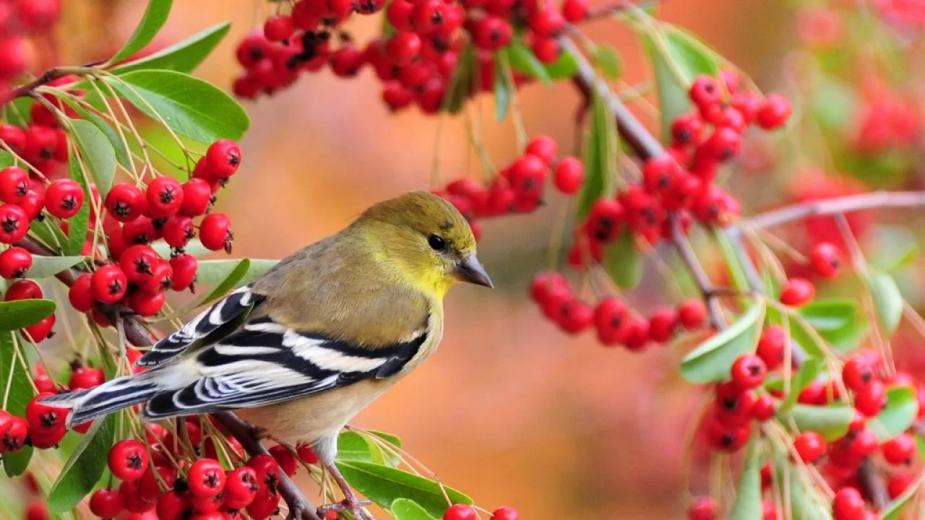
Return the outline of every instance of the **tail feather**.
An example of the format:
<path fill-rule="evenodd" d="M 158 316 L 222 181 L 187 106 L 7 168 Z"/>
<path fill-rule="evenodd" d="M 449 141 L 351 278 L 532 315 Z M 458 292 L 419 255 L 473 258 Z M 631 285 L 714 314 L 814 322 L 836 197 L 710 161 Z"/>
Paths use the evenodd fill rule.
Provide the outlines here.
<path fill-rule="evenodd" d="M 92 389 L 70 392 L 47 397 L 42 399 L 42 403 L 72 409 L 67 419 L 67 426 L 80 424 L 147 400 L 163 389 L 154 378 L 142 374 L 114 379 Z"/>

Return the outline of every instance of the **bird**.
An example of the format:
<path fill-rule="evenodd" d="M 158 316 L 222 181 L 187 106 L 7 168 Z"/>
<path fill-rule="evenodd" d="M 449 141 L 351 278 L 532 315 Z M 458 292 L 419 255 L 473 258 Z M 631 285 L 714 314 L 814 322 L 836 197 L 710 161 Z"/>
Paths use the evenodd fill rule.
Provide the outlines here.
<path fill-rule="evenodd" d="M 476 242 L 467 220 L 450 202 L 430 192 L 410 192 L 371 206 L 343 230 L 304 248 L 283 259 L 256 281 L 233 291 L 156 344 L 135 362 L 144 371 L 110 380 L 95 388 L 50 396 L 44 402 L 69 409 L 68 424 L 79 424 L 140 403 L 142 419 L 157 420 L 231 410 L 258 430 L 285 444 L 310 444 L 344 493 L 344 503 L 358 518 L 366 516 L 335 465 L 338 435 L 351 419 L 431 355 L 442 339 L 444 322 L 443 297 L 458 280 L 491 288 L 494 284 L 477 257 Z"/>

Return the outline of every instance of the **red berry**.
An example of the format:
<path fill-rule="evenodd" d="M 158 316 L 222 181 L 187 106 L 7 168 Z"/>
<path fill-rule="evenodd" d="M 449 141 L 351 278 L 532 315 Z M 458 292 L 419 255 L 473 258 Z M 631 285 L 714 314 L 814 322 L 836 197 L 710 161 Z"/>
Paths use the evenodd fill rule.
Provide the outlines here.
<path fill-rule="evenodd" d="M 582 163 L 579 159 L 569 156 L 561 158 L 556 165 L 554 172 L 554 182 L 557 189 L 565 194 L 574 194 L 580 189 L 584 179 L 584 168 Z"/>
<path fill-rule="evenodd" d="M 520 518 L 519 514 L 516 509 L 510 507 L 504 506 L 506 507 L 501 507 L 494 510 L 489 520 L 519 520 Z"/>
<path fill-rule="evenodd" d="M 751 432 L 750 426 L 747 422 L 742 424 L 731 425 L 727 425 L 717 421 L 711 421 L 708 433 L 708 437 L 712 446 L 717 449 L 729 452 L 735 452 L 742 448 L 747 442 Z"/>
<path fill-rule="evenodd" d="M 242 509 L 247 507 L 254 499 L 260 488 L 257 479 L 256 471 L 252 468 L 247 466 L 242 466 L 231 471 L 228 475 L 224 490 L 224 506 L 230 509 Z"/>
<path fill-rule="evenodd" d="M 587 16 L 590 2 L 587 0 L 565 0 L 561 5 L 562 15 L 565 20 L 571 23 L 575 23 L 583 20 Z"/>
<path fill-rule="evenodd" d="M 152 218 L 161 218 L 170 216 L 178 212 L 182 204 L 184 194 L 180 183 L 171 177 L 161 176 L 155 179 L 148 185 L 146 193 L 147 207 L 149 213 Z"/>
<path fill-rule="evenodd" d="M 91 280 L 93 276 L 89 273 L 85 273 L 80 275 L 70 287 L 68 293 L 68 297 L 69 301 L 74 308 L 81 312 L 89 312 L 96 300 L 93 293 Z"/>
<path fill-rule="evenodd" d="M 153 510 L 157 504 L 142 499 L 138 492 L 138 484 L 136 479 L 131 481 L 123 481 L 119 488 L 119 493 L 124 509 L 132 513 L 143 514 Z"/>
<path fill-rule="evenodd" d="M 871 352 L 862 352 L 854 355 L 846 361 L 842 371 L 842 377 L 843 381 L 848 388 L 856 392 L 859 392 L 869 385 L 876 381 L 876 372 L 879 360 L 878 356 Z"/>
<path fill-rule="evenodd" d="M 512 27 L 507 21 L 497 16 L 489 15 L 477 21 L 473 25 L 472 32 L 475 44 L 478 48 L 486 50 L 496 50 L 505 46 L 510 42 L 512 35 Z"/>
<path fill-rule="evenodd" d="M 148 454 L 143 444 L 137 440 L 133 439 L 124 439 L 113 445 L 109 452 L 108 459 L 108 465 L 111 472 L 118 478 L 124 481 L 134 481 L 140 479 L 148 468 L 149 462 Z"/>
<path fill-rule="evenodd" d="M 478 516 L 474 509 L 470 506 L 463 504 L 454 504 L 446 510 L 442 517 L 443 520 L 476 520 Z"/>
<path fill-rule="evenodd" d="M 870 417 L 877 416 L 886 404 L 886 392 L 885 385 L 879 381 L 875 380 L 858 390 L 856 390 L 854 403 L 856 410 L 865 416 Z"/>
<path fill-rule="evenodd" d="M 31 442 L 34 447 L 43 449 L 55 446 L 66 433 L 65 421 L 68 413 L 67 409 L 56 407 L 39 402 L 43 398 L 52 394 L 42 393 L 32 398 L 26 409 L 26 418 L 29 428 Z"/>
<path fill-rule="evenodd" d="M 777 95 L 769 95 L 760 106 L 756 116 L 756 120 L 761 127 L 765 129 L 774 129 L 783 126 L 788 120 L 792 110 L 789 101 L 784 97 Z"/>
<path fill-rule="evenodd" d="M 816 274 L 827 279 L 837 274 L 840 263 L 840 256 L 838 248 L 830 242 L 820 242 L 813 247 L 809 257 L 811 265 Z"/>
<path fill-rule="evenodd" d="M 129 281 L 135 283 L 141 283 L 151 276 L 153 266 L 158 262 L 162 260 L 156 251 L 148 245 L 140 244 L 136 244 L 125 249 L 119 257 L 119 265 Z"/>
<path fill-rule="evenodd" d="M 87 367 L 77 367 L 72 372 L 68 385 L 71 390 L 84 389 L 92 388 L 101 384 L 104 380 L 104 374 L 103 369 Z"/>
<path fill-rule="evenodd" d="M 684 145 L 689 144 L 695 144 L 699 142 L 701 137 L 703 126 L 703 121 L 697 115 L 691 114 L 680 116 L 674 120 L 671 127 L 671 131 L 673 140 L 676 144 Z"/>
<path fill-rule="evenodd" d="M 262 520 L 268 518 L 276 512 L 280 499 L 280 494 L 263 487 L 256 495 L 254 499 L 247 508 L 247 513 L 256 520 Z"/>
<path fill-rule="evenodd" d="M 881 448 L 884 458 L 889 464 L 910 464 L 916 449 L 916 445 L 912 436 L 907 433 L 903 433 L 884 443 Z"/>
<path fill-rule="evenodd" d="M 203 215 L 208 209 L 213 200 L 213 195 L 211 185 L 206 180 L 199 178 L 192 178 L 182 184 L 183 194 L 183 200 L 180 211 L 184 215 L 192 217 Z"/>
<path fill-rule="evenodd" d="M 555 159 L 557 152 L 557 143 L 550 136 L 544 135 L 538 135 L 529 141 L 525 149 L 525 153 L 538 158 L 544 162 L 547 166 L 552 164 Z"/>
<path fill-rule="evenodd" d="M 850 487 L 843 487 L 837 492 L 833 501 L 833 514 L 834 520 L 863 520 L 865 517 L 865 503 L 861 494 L 856 488 Z"/>
<path fill-rule="evenodd" d="M 800 306 L 812 300 L 815 294 L 815 288 L 811 281 L 804 278 L 791 278 L 785 284 L 781 291 L 780 299 L 781 303 L 790 306 Z"/>
<path fill-rule="evenodd" d="M 405 65 L 411 62 L 420 53 L 422 45 L 420 37 L 416 33 L 408 31 L 403 31 L 396 34 L 389 39 L 386 45 L 386 50 L 390 59 L 397 65 Z"/>
<path fill-rule="evenodd" d="M 658 343 L 663 343 L 671 339 L 673 336 L 678 324 L 678 318 L 675 310 L 667 307 L 662 307 L 657 309 L 650 315 L 648 333 L 649 339 Z"/>
<path fill-rule="evenodd" d="M 33 31 L 41 31 L 48 30 L 58 19 L 60 12 L 60 0 L 18 0 L 16 3 L 16 10 L 19 16 L 19 20 L 24 26 Z"/>
<path fill-rule="evenodd" d="M 890 476 L 887 485 L 888 493 L 891 499 L 895 499 L 906 491 L 918 478 L 918 474 L 914 472 L 910 472 L 908 473 L 895 474 Z"/>
<path fill-rule="evenodd" d="M 99 301 L 103 303 L 114 303 L 118 301 L 125 295 L 128 288 L 128 280 L 124 272 L 118 265 L 109 264 L 101 267 L 93 273 L 91 281 L 94 297 Z"/>
<path fill-rule="evenodd" d="M 33 220 L 38 217 L 44 207 L 44 196 L 37 191 L 30 189 L 20 201 L 16 203 L 24 212 L 29 221 Z"/>
<path fill-rule="evenodd" d="M 678 318 L 680 323 L 688 330 L 693 330 L 702 326 L 706 319 L 706 308 L 702 300 L 698 299 L 690 299 L 682 303 L 678 308 Z"/>
<path fill-rule="evenodd" d="M 112 187 L 106 197 L 104 204 L 110 215 L 116 220 L 120 222 L 129 222 L 140 216 L 146 208 L 146 201 L 144 193 L 132 183 L 119 183 Z"/>
<path fill-rule="evenodd" d="M 4 410 L 0 410 L 0 453 L 10 453 L 18 451 L 24 446 L 29 433 L 29 425 L 23 417 L 13 416 Z"/>
<path fill-rule="evenodd" d="M 264 25 L 264 34 L 268 40 L 281 42 L 291 37 L 294 31 L 293 19 L 289 16 L 281 15 L 276 15 L 267 19 Z"/>
<path fill-rule="evenodd" d="M 118 491 L 112 489 L 104 488 L 95 491 L 92 495 L 89 503 L 90 511 L 95 515 L 101 518 L 115 518 L 123 509 L 121 497 Z"/>
<path fill-rule="evenodd" d="M 10 244 L 18 241 L 25 237 L 29 228 L 29 218 L 25 211 L 17 205 L 11 204 L 5 204 L 0 207 L 0 242 Z"/>
<path fill-rule="evenodd" d="M 182 249 L 195 235 L 195 228 L 192 218 L 180 214 L 169 217 L 163 226 L 162 230 L 164 239 L 167 244 L 176 249 Z"/>
<path fill-rule="evenodd" d="M 757 387 L 763 383 L 767 372 L 767 368 L 765 364 L 759 356 L 747 354 L 743 355 L 736 359 L 732 366 L 731 371 L 732 381 L 740 388 L 744 390 Z"/>
<path fill-rule="evenodd" d="M 25 249 L 20 247 L 11 247 L 0 253 L 0 276 L 8 279 L 19 278 L 23 277 L 31 266 L 33 261 L 31 253 Z"/>
<path fill-rule="evenodd" d="M 26 142 L 26 135 L 22 128 L 10 124 L 0 123 L 0 141 L 4 142 L 18 154 L 22 155 Z M 0 186 L 0 193 L 3 193 L 4 189 Z M 0 178 L 2 178 L 2 170 L 0 170 Z M 0 185 L 4 184 L 0 182 Z"/>
<path fill-rule="evenodd" d="M 297 446 L 296 451 L 298 458 L 303 462 L 307 464 L 317 464 L 320 460 L 317 454 L 313 448 L 310 444 L 301 444 Z"/>
<path fill-rule="evenodd" d="M 173 274 L 171 278 L 171 288 L 175 291 L 181 291 L 191 286 L 195 280 L 198 268 L 198 261 L 194 256 L 187 254 L 180 254 L 169 259 Z"/>
<path fill-rule="evenodd" d="M 701 146 L 702 153 L 708 158 L 715 161 L 725 161 L 736 155 L 740 151 L 742 141 L 741 136 L 736 130 L 728 127 L 718 127 L 714 131 Z"/>
<path fill-rule="evenodd" d="M 776 405 L 773 398 L 766 394 L 761 394 L 756 399 L 750 411 L 750 414 L 752 418 L 760 422 L 765 421 L 773 417 L 776 411 Z"/>
<path fill-rule="evenodd" d="M 698 76 L 692 83 L 689 92 L 689 97 L 698 107 L 702 107 L 717 104 L 721 98 L 721 91 L 715 79 L 708 76 Z"/>
<path fill-rule="evenodd" d="M 716 385 L 715 407 L 715 413 L 716 419 L 726 425 L 736 425 L 746 423 L 751 417 L 752 409 L 756 401 L 755 393 L 751 391 L 744 390 L 733 382 L 728 382 Z"/>
<path fill-rule="evenodd" d="M 43 294 L 41 288 L 35 281 L 27 279 L 14 281 L 8 288 L 5 297 L 5 301 L 10 301 L 28 299 L 35 299 L 42 298 Z"/>
<path fill-rule="evenodd" d="M 204 218 L 200 225 L 200 240 L 207 249 L 215 251 L 223 249 L 230 254 L 233 239 L 233 235 L 231 229 L 231 222 L 229 217 L 223 213 L 211 213 Z"/>
<path fill-rule="evenodd" d="M 0 201 L 11 204 L 17 203 L 25 196 L 29 189 L 30 185 L 28 172 L 18 167 L 10 166 L 0 170 Z"/>
<path fill-rule="evenodd" d="M 189 488 L 192 494 L 199 497 L 213 497 L 222 492 L 226 482 L 226 476 L 224 471 L 220 465 L 216 460 L 208 458 L 202 458 L 197 460 L 191 466 L 187 476 Z"/>
<path fill-rule="evenodd" d="M 787 342 L 787 336 L 785 331 L 780 326 L 772 325 L 764 329 L 758 343 L 756 353 L 764 362 L 768 370 L 772 370 L 778 367 L 784 361 L 785 349 Z"/>
<path fill-rule="evenodd" d="M 155 295 L 164 291 L 171 286 L 172 268 L 169 262 L 163 259 L 159 259 L 152 264 L 150 275 L 143 280 L 138 285 L 138 291 L 146 295 Z"/>
<path fill-rule="evenodd" d="M 46 503 L 39 499 L 35 499 L 30 501 L 26 508 L 25 515 L 25 520 L 50 520 L 49 512 Z"/>
<path fill-rule="evenodd" d="M 717 516 L 717 505 L 715 501 L 712 497 L 704 496 L 696 498 L 694 502 L 688 507 L 688 520 L 715 520 Z"/>
<path fill-rule="evenodd" d="M 146 317 L 156 315 L 163 307 L 166 302 L 166 294 L 162 292 L 153 294 L 146 293 L 142 291 L 136 291 L 129 295 L 126 302 L 129 308 L 137 314 Z"/>
<path fill-rule="evenodd" d="M 614 298 L 607 298 L 600 301 L 596 307 L 594 313 L 594 321 L 599 341 L 605 345 L 611 345 L 625 342 L 630 332 L 630 317 L 626 306 L 621 300 Z"/>
<path fill-rule="evenodd" d="M 241 162 L 242 158 L 241 151 L 237 143 L 229 139 L 220 139 L 209 146 L 205 157 L 209 172 L 216 177 L 224 179 L 233 175 L 236 171 Z"/>
<path fill-rule="evenodd" d="M 827 444 L 825 440 L 819 433 L 812 431 L 808 431 L 800 434 L 794 439 L 794 446 L 802 461 L 808 464 L 814 463 L 824 454 L 827 448 Z"/>
<path fill-rule="evenodd" d="M 298 463 L 294 454 L 288 447 L 281 445 L 274 445 L 269 450 L 270 453 L 276 460 L 280 468 L 289 476 L 294 475 L 298 467 Z"/>
<path fill-rule="evenodd" d="M 80 185 L 75 181 L 71 179 L 58 179 L 50 184 L 47 188 L 45 195 L 45 206 L 48 212 L 56 217 L 64 219 L 72 217 L 78 213 L 84 202 L 84 192 Z"/>
<path fill-rule="evenodd" d="M 42 341 L 52 335 L 52 330 L 56 321 L 56 316 L 51 314 L 38 322 L 28 326 L 23 329 L 28 337 L 33 341 L 37 343 Z"/>
<path fill-rule="evenodd" d="M 173 490 L 163 493 L 158 499 L 156 506 L 156 512 L 158 520 L 182 520 L 186 518 L 190 505 L 189 500 L 186 495 Z"/>

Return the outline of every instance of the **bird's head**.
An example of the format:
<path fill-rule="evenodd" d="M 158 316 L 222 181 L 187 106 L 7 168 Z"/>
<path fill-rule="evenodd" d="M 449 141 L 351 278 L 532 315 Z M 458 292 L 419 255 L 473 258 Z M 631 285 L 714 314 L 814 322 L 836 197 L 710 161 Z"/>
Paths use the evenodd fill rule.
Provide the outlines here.
<path fill-rule="evenodd" d="M 383 261 L 393 265 L 406 280 L 426 290 L 431 290 L 442 296 L 456 280 L 492 287 L 492 282 L 476 256 L 476 242 L 468 222 L 454 206 L 442 198 L 427 192 L 412 192 L 377 204 L 366 210 L 354 225 L 364 228 L 368 239 L 377 242 L 374 251 L 381 251 Z"/>

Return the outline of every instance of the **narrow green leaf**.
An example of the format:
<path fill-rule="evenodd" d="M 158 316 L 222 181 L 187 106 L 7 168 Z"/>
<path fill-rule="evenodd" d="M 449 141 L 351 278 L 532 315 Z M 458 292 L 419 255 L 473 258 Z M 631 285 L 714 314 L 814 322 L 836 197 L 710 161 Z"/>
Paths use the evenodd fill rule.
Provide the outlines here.
<path fill-rule="evenodd" d="M 30 97 L 23 96 L 10 101 L 6 104 L 9 108 L 6 113 L 8 119 L 7 123 L 23 127 L 27 127 L 31 120 L 31 108 L 35 101 Z"/>
<path fill-rule="evenodd" d="M 107 193 L 112 183 L 115 172 L 116 159 L 114 150 L 110 141 L 102 131 L 91 122 L 79 119 L 70 120 L 76 143 L 87 166 L 92 174 L 97 186 L 101 193 Z M 90 202 L 88 198 L 85 203 L 89 206 Z"/>
<path fill-rule="evenodd" d="M 800 393 L 807 386 L 822 372 L 824 365 L 822 358 L 812 357 L 805 359 L 792 379 L 790 392 L 784 400 L 779 409 L 781 413 L 787 413 L 796 403 Z"/>
<path fill-rule="evenodd" d="M 199 268 L 197 272 L 197 282 L 208 287 L 218 285 L 224 281 L 238 269 L 243 259 L 229 259 L 227 260 L 207 260 L 199 262 Z M 279 260 L 263 259 L 248 259 L 247 271 L 240 278 L 235 281 L 235 284 L 242 285 L 255 280 L 264 274 L 277 264 Z"/>
<path fill-rule="evenodd" d="M 505 49 L 513 69 L 534 78 L 541 80 L 546 83 L 550 83 L 552 79 L 544 66 L 530 49 L 519 39 L 514 39 Z"/>
<path fill-rule="evenodd" d="M 552 80 L 568 79 L 573 77 L 579 70 L 577 58 L 570 52 L 564 50 L 553 63 L 544 65 L 546 72 Z"/>
<path fill-rule="evenodd" d="M 0 168 L 3 168 L 14 165 L 14 159 L 12 155 L 5 150 L 0 150 Z"/>
<path fill-rule="evenodd" d="M 801 431 L 814 431 L 820 434 L 827 440 L 831 441 L 842 437 L 848 430 L 849 423 L 854 418 L 854 409 L 847 405 L 837 405 L 821 406 L 796 404 L 787 413 L 778 412 L 778 417 L 784 420 L 788 418 L 793 420 Z"/>
<path fill-rule="evenodd" d="M 472 89 L 476 67 L 476 57 L 474 48 L 470 45 L 466 45 L 460 53 L 458 62 L 455 68 L 445 95 L 442 101 L 442 110 L 452 113 L 456 113 L 460 111 Z"/>
<path fill-rule="evenodd" d="M 613 48 L 605 44 L 599 44 L 595 46 L 592 58 L 594 64 L 607 78 L 615 80 L 621 75 L 622 69 L 622 63 L 620 57 Z"/>
<path fill-rule="evenodd" d="M 757 343 L 765 310 L 764 302 L 756 302 L 727 328 L 710 337 L 690 352 L 682 359 L 681 368 L 682 377 L 686 380 L 693 383 L 705 383 L 723 380 L 729 377 L 729 371 L 735 359 L 746 353 L 753 352 Z"/>
<path fill-rule="evenodd" d="M 8 398 L 4 409 L 13 415 L 24 416 L 28 402 L 33 398 L 34 393 L 29 381 L 29 376 L 18 361 L 15 354 L 12 333 L 0 333 L 0 390 L 7 394 L 7 383 L 10 383 Z M 3 454 L 2 459 L 5 473 L 10 477 L 22 474 L 25 470 L 34 451 L 31 446 L 27 446 L 17 452 Z M 2 307 L 0 307 L 0 321 L 3 321 Z"/>
<path fill-rule="evenodd" d="M 594 91 L 591 97 L 591 117 L 590 126 L 584 144 L 584 164 L 586 179 L 577 198 L 576 216 L 580 219 L 585 217 L 593 204 L 598 198 L 607 195 L 613 181 L 614 170 L 616 163 L 617 141 L 615 123 L 605 101 Z"/>
<path fill-rule="evenodd" d="M 107 454 L 115 439 L 115 425 L 116 415 L 110 415 L 105 418 L 96 420 L 74 451 L 61 471 L 48 496 L 48 505 L 51 512 L 62 513 L 72 508 L 83 498 L 88 495 L 102 475 L 107 463 Z"/>
<path fill-rule="evenodd" d="M 761 457 L 761 451 L 757 436 L 753 436 L 749 442 L 744 465 L 739 478 L 735 499 L 729 518 L 733 520 L 750 520 L 760 518 L 762 513 L 761 474 L 761 468 L 763 464 Z"/>
<path fill-rule="evenodd" d="M 67 238 L 64 244 L 63 254 L 70 256 L 79 255 L 83 249 L 89 229 L 91 192 L 86 178 L 80 167 L 77 157 L 72 154 L 69 161 L 69 174 L 71 178 L 80 184 L 84 192 L 84 203 L 76 215 L 69 220 L 68 233 Z M 87 177 L 90 172 L 86 172 Z"/>
<path fill-rule="evenodd" d="M 127 148 L 117 132 L 104 120 L 95 114 L 85 109 L 84 107 L 68 98 L 61 98 L 78 114 L 81 119 L 88 121 L 98 128 L 109 141 L 114 151 L 116 160 L 118 163 L 127 169 L 131 167 L 131 161 Z"/>
<path fill-rule="evenodd" d="M 602 264 L 607 272 L 618 287 L 625 289 L 635 288 L 639 283 L 643 274 L 643 264 L 642 257 L 637 249 L 631 232 L 625 229 L 614 243 L 605 246 Z"/>
<path fill-rule="evenodd" d="M 807 473 L 789 461 L 784 453 L 777 453 L 773 474 L 775 486 L 780 490 L 789 487 L 790 505 L 793 520 L 832 520 L 830 502 L 822 496 L 820 492 L 807 477 Z M 785 472 L 789 478 L 784 478 Z"/>
<path fill-rule="evenodd" d="M 402 448 L 403 444 L 400 438 L 396 435 L 385 432 L 374 430 L 366 430 L 366 433 L 373 435 L 387 442 L 397 448 Z"/>
<path fill-rule="evenodd" d="M 743 252 L 741 247 L 734 247 L 727 234 L 719 229 L 713 229 L 713 235 L 719 246 L 735 288 L 741 291 L 748 291 L 750 287 L 743 265 L 743 261 L 752 261 L 743 258 Z"/>
<path fill-rule="evenodd" d="M 116 63 L 129 57 L 145 47 L 155 36 L 164 24 L 169 14 L 172 3 L 172 0 L 150 0 L 142 18 L 132 34 L 123 46 L 109 61 L 109 63 Z"/>
<path fill-rule="evenodd" d="M 422 506 L 411 500 L 404 498 L 398 498 L 393 501 L 390 510 L 396 520 L 435 520 L 435 517 L 429 514 Z"/>
<path fill-rule="evenodd" d="M 40 321 L 54 312 L 56 305 L 54 301 L 45 299 L 30 299 L 27 300 L 0 301 L 0 331 L 10 331 L 17 330 L 36 323 Z M 9 334 L 0 334 L 4 339 Z"/>
<path fill-rule="evenodd" d="M 495 73 L 494 84 L 495 106 L 495 116 L 498 121 L 504 121 L 510 106 L 512 92 L 515 87 L 510 81 L 510 67 L 506 52 L 502 51 L 495 54 Z"/>
<path fill-rule="evenodd" d="M 898 287 L 892 276 L 882 271 L 871 271 L 865 279 L 873 301 L 875 313 L 881 332 L 885 337 L 890 338 L 896 330 L 902 317 L 904 300 Z"/>
<path fill-rule="evenodd" d="M 438 517 L 442 515 L 448 506 L 444 491 L 452 503 L 472 504 L 471 498 L 457 490 L 446 486 L 441 486 L 438 482 L 391 467 L 357 461 L 336 463 L 338 467 L 348 482 L 368 499 L 389 510 L 395 500 L 401 498 L 412 500 L 424 508 L 431 516 Z"/>
<path fill-rule="evenodd" d="M 384 464 L 385 458 L 381 448 L 375 444 L 364 435 L 357 432 L 349 431 L 342 431 L 338 437 L 337 461 L 357 461 L 368 462 L 378 464 Z"/>
<path fill-rule="evenodd" d="M 112 69 L 112 73 L 121 74 L 142 69 L 164 69 L 182 72 L 191 72 L 207 57 L 228 32 L 230 27 L 230 22 L 224 22 L 212 26 L 170 46 L 142 58 L 125 63 Z"/>
<path fill-rule="evenodd" d="M 887 389 L 886 405 L 882 411 L 872 420 L 868 422 L 869 426 L 881 442 L 888 440 L 907 430 L 914 422 L 918 413 L 918 404 L 915 389 L 905 386 L 898 386 Z"/>
<path fill-rule="evenodd" d="M 172 130 L 200 142 L 208 143 L 221 138 L 239 139 L 249 126 L 249 120 L 243 108 L 225 92 L 206 82 L 184 73 L 166 70 L 136 70 L 106 80 L 120 95 L 147 115 L 155 119 L 162 118 Z"/>
<path fill-rule="evenodd" d="M 80 256 L 46 256 L 34 255 L 32 266 L 27 273 L 30 278 L 39 279 L 47 278 L 55 275 L 78 264 L 86 259 L 86 257 Z"/>

